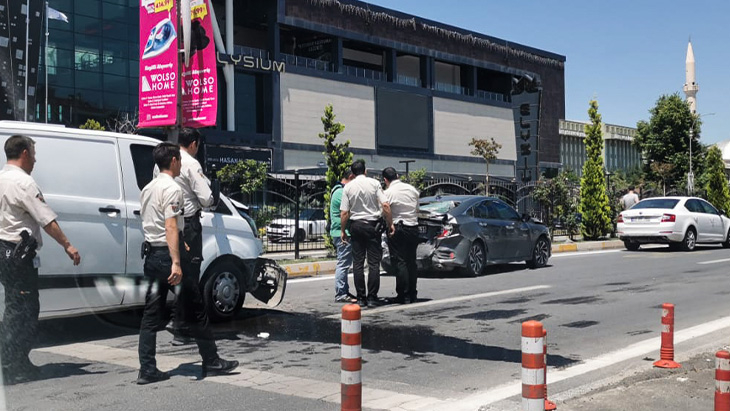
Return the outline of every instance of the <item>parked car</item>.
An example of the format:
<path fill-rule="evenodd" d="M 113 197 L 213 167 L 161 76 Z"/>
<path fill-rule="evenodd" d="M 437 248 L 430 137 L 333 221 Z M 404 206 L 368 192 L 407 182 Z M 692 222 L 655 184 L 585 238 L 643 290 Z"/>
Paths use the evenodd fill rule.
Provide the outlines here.
<path fill-rule="evenodd" d="M 143 259 L 139 256 L 143 238 L 140 202 L 140 190 L 152 179 L 154 163 L 151 151 L 160 141 L 142 136 L 68 128 L 61 126 L 0 120 L 0 147 L 10 135 L 23 134 L 35 140 L 37 162 L 32 174 L 43 191 L 45 200 L 58 215 L 59 224 L 82 255 L 82 263 L 76 267 L 71 264 L 62 248 L 48 242 L 39 252 L 41 264 L 39 271 L 41 318 L 79 315 L 94 312 L 118 310 L 144 304 L 147 283 L 143 279 Z M 246 291 L 269 305 L 277 305 L 283 297 L 286 283 L 286 271 L 278 269 L 273 261 L 262 258 L 263 248 L 252 219 L 245 212 L 246 207 L 223 196 L 216 209 L 202 212 L 203 238 L 203 260 L 199 282 L 210 317 L 218 320 L 233 317 L 242 307 Z M 0 167 L 6 162 L 4 152 L 0 151 Z"/>
<path fill-rule="evenodd" d="M 444 270 L 460 270 L 468 275 L 475 276 L 481 274 L 486 265 L 521 261 L 525 261 L 531 269 L 546 266 L 551 255 L 551 244 L 548 229 L 545 225 L 534 222 L 528 215 L 521 216 L 511 207 L 499 199 L 485 196 L 452 195 L 429 197 L 420 199 L 419 231 L 422 242 L 417 248 L 417 262 L 419 270 L 423 269 Z M 386 272 L 393 273 L 387 253 L 382 266 Z"/>
<path fill-rule="evenodd" d="M 633 251 L 638 250 L 642 244 L 656 243 L 669 244 L 670 248 L 692 251 L 698 243 L 719 243 L 726 248 L 730 248 L 730 219 L 725 214 L 725 210 L 719 210 L 708 202 L 700 198 L 676 196 L 678 197 L 661 197 L 645 199 L 619 214 L 617 222 L 617 233 L 627 249 Z"/>
<path fill-rule="evenodd" d="M 276 218 L 270 222 L 266 229 L 266 235 L 269 241 L 274 242 L 279 242 L 283 240 L 289 240 L 293 241 L 296 237 L 301 242 L 308 240 L 316 240 L 320 239 L 324 236 L 325 232 L 326 223 L 324 211 L 320 209 L 305 209 L 300 212 L 298 229 L 295 229 L 296 223 L 294 216 Z"/>

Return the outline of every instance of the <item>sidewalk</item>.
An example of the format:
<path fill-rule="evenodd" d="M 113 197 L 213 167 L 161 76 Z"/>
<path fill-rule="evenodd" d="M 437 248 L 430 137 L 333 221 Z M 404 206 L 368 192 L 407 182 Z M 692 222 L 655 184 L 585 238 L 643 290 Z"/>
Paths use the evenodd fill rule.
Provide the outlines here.
<path fill-rule="evenodd" d="M 623 242 L 617 239 L 611 239 L 603 241 L 596 241 L 574 242 L 570 241 L 566 238 L 559 238 L 557 236 L 552 245 L 552 254 L 567 252 L 586 251 L 593 251 L 624 248 Z M 334 258 L 320 261 L 285 264 L 281 266 L 289 273 L 289 278 L 309 277 L 319 275 L 329 275 L 334 274 L 336 261 Z M 300 252 L 300 258 L 325 258 L 328 254 L 326 250 L 309 250 Z M 276 260 L 294 260 L 294 252 L 292 252 L 266 254 L 265 257 Z"/>

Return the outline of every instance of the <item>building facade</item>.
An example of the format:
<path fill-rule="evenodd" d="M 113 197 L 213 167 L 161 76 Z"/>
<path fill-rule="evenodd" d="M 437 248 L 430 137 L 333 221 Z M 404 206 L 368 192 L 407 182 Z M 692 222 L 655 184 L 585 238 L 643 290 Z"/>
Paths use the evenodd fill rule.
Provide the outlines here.
<path fill-rule="evenodd" d="M 323 167 L 321 118 L 325 105 L 332 104 L 338 120 L 346 126 L 342 139 L 348 139 L 355 158 L 363 158 L 373 170 L 393 166 L 403 171 L 402 159 L 412 159 L 411 169 L 425 168 L 434 173 L 484 174 L 483 159 L 471 155 L 468 143 L 472 138 L 494 139 L 503 146 L 489 168 L 491 174 L 527 182 L 537 179 L 540 173 L 560 168 L 561 146 L 558 123 L 564 116 L 564 56 L 353 0 L 212 0 L 214 15 L 214 39 L 218 53 L 219 114 L 217 128 L 205 129 L 209 163 L 220 165 L 245 157 L 271 162 L 272 171 Z M 48 0 L 51 7 L 66 14 L 69 21 L 49 20 L 47 59 L 39 70 L 36 102 L 30 118 L 77 127 L 91 117 L 102 121 L 137 111 L 139 71 L 139 0 Z M 48 76 L 47 106 L 45 102 L 45 69 Z"/>
<path fill-rule="evenodd" d="M 604 165 L 607 172 L 614 172 L 618 170 L 628 171 L 641 167 L 641 153 L 631 144 L 636 134 L 636 128 L 607 124 L 603 123 L 601 128 L 604 141 L 603 154 Z M 584 141 L 585 137 L 585 126 L 590 123 L 566 120 L 560 120 L 560 138 L 561 144 L 560 155 L 563 168 L 575 172 L 578 176 L 582 176 L 583 167 L 587 158 Z"/>

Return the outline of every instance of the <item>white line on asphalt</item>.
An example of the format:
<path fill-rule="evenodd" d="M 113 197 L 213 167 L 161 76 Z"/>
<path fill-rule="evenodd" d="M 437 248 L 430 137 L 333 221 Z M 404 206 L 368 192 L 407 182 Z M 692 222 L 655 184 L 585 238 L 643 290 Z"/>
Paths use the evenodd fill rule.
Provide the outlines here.
<path fill-rule="evenodd" d="M 609 250 L 589 251 L 580 251 L 561 253 L 553 253 L 551 257 L 552 258 L 570 257 L 581 256 L 600 254 L 615 253 L 625 251 L 620 249 L 613 250 Z"/>
<path fill-rule="evenodd" d="M 723 259 L 708 261 L 700 262 L 696 263 L 702 265 L 710 264 L 721 263 L 730 261 L 730 258 L 726 258 L 728 259 Z"/>
<path fill-rule="evenodd" d="M 548 378 L 550 383 L 554 383 L 581 375 L 627 360 L 655 352 L 660 345 L 660 337 L 654 337 L 628 346 L 624 348 L 604 354 L 594 358 L 586 360 L 580 364 L 560 370 L 551 371 Z M 473 410 L 520 394 L 522 389 L 522 381 L 516 380 L 448 404 L 448 410 Z M 673 343 L 678 344 L 726 328 L 730 327 L 730 316 L 722 318 L 679 331 L 675 331 Z"/>
<path fill-rule="evenodd" d="M 234 374 L 208 377 L 203 381 L 249 388 L 277 394 L 319 400 L 338 404 L 341 400 L 341 382 L 328 382 L 278 374 L 239 367 Z M 79 358 L 83 360 L 111 364 L 134 369 L 139 367 L 137 351 L 106 346 L 96 343 L 77 343 L 68 345 L 40 348 L 36 351 Z M 424 405 L 427 409 L 444 409 L 442 400 L 435 398 L 362 387 L 363 408 L 397 410 L 402 411 L 413 410 Z M 191 357 L 163 355 L 158 354 L 156 358 L 158 366 L 163 369 L 175 369 L 182 364 L 200 362 L 199 358 Z M 334 375 L 339 380 L 339 368 Z"/>
<path fill-rule="evenodd" d="M 548 285 L 538 285 L 536 286 L 526 287 L 492 292 L 455 297 L 437 300 L 433 300 L 420 303 L 416 303 L 404 305 L 400 304 L 378 308 L 370 309 L 362 311 L 362 316 L 377 314 L 385 312 L 406 310 L 413 309 L 418 309 L 430 306 L 456 302 L 496 296 L 514 293 L 533 291 L 543 289 L 552 288 Z M 336 314 L 325 317 L 325 318 L 334 319 L 341 318 L 341 314 Z"/>

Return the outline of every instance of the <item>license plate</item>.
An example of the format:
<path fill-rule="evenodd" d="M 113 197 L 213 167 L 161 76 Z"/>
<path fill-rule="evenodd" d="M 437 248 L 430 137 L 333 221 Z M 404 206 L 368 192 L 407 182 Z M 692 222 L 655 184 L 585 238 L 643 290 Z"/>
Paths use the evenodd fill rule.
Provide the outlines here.
<path fill-rule="evenodd" d="M 427 232 L 428 227 L 424 225 L 420 225 L 418 226 L 419 230 L 419 233 L 422 234 L 426 234 Z"/>

